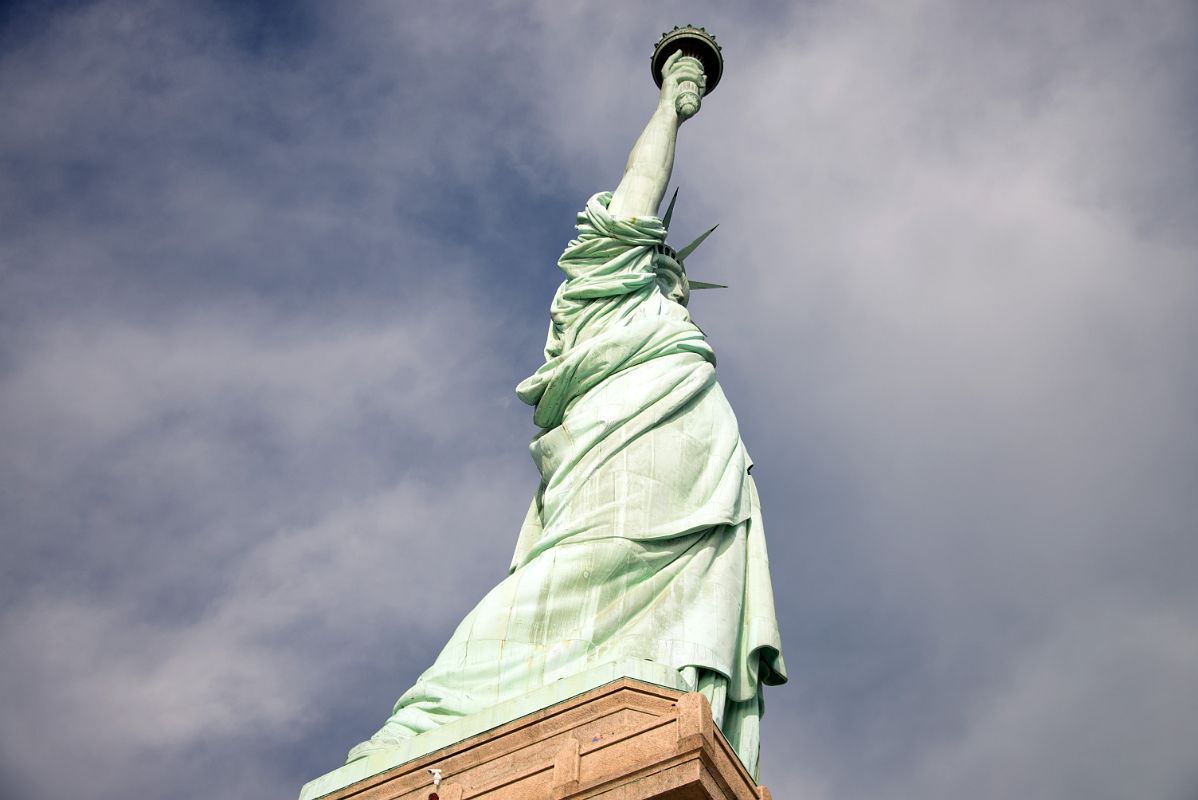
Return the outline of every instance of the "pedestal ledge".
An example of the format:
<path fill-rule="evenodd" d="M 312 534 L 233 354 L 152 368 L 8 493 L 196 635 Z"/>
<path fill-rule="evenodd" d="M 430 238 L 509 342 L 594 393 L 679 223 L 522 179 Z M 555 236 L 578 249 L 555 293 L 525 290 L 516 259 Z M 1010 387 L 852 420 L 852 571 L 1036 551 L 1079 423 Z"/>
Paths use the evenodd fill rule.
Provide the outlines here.
<path fill-rule="evenodd" d="M 621 677 L 589 690 L 345 785 L 347 766 L 305 785 L 301 800 L 474 800 L 569 800 L 588 798 L 611 800 L 771 800 L 767 789 L 757 786 L 714 724 L 706 697 L 635 678 Z M 440 769 L 443 782 L 435 789 L 429 769 Z M 322 792 L 326 786 L 342 784 Z"/>

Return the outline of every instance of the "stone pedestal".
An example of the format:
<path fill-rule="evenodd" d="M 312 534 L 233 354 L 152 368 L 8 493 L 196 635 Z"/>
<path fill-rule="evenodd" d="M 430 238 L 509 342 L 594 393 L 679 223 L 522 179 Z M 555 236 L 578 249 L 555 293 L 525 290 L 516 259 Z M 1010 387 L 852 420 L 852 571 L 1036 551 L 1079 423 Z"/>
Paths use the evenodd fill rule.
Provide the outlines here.
<path fill-rule="evenodd" d="M 305 800 L 459 800 L 559 800 L 593 798 L 608 800 L 770 800 L 769 791 L 756 785 L 713 723 L 708 701 L 699 693 L 688 693 L 632 678 L 620 678 L 321 795 L 321 778 L 308 785 L 301 796 Z M 434 787 L 430 769 L 439 769 L 442 777 L 439 787 Z"/>

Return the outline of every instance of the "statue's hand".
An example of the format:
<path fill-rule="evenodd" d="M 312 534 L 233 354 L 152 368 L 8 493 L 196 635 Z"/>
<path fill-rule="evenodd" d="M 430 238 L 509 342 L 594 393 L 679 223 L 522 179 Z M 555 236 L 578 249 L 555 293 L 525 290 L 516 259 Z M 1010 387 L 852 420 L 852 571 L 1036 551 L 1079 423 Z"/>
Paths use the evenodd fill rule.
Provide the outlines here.
<path fill-rule="evenodd" d="M 701 62 L 696 58 L 684 55 L 680 51 L 672 54 L 665 63 L 662 69 L 662 86 L 659 107 L 677 114 L 680 121 L 684 121 L 698 112 L 706 83 L 706 79 Z"/>

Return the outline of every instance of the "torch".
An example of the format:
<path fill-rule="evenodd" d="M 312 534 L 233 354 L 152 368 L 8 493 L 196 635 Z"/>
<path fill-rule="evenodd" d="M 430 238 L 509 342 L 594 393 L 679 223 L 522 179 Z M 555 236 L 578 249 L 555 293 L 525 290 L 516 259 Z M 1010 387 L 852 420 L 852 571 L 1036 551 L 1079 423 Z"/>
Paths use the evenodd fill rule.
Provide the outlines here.
<path fill-rule="evenodd" d="M 676 52 L 699 59 L 706 77 L 705 95 L 712 92 L 722 76 L 723 62 L 721 50 L 714 37 L 703 28 L 688 25 L 680 27 L 676 26 L 672 31 L 664 33 L 656 45 L 651 60 L 651 70 L 655 82 L 660 89 L 663 81 L 662 69 L 669 58 Z M 679 86 L 680 91 L 676 101 L 676 110 L 683 119 L 693 116 L 700 109 L 701 95 L 698 87 L 693 81 L 684 81 Z"/>

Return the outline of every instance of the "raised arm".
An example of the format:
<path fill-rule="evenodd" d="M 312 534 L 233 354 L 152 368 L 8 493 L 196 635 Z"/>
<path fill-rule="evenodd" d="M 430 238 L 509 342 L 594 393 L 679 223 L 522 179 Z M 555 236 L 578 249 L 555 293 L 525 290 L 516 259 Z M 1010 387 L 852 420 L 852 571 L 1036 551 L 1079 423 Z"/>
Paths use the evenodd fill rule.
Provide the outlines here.
<path fill-rule="evenodd" d="M 694 97 L 688 104 L 683 83 L 690 82 L 696 85 L 701 97 L 706 81 L 699 59 L 684 56 L 679 52 L 669 57 L 662 69 L 663 79 L 658 105 L 630 153 L 623 177 L 613 195 L 609 209 L 614 216 L 652 216 L 656 214 L 668 185 L 673 166 L 677 131 L 682 122 L 698 111 L 698 105 Z"/>

